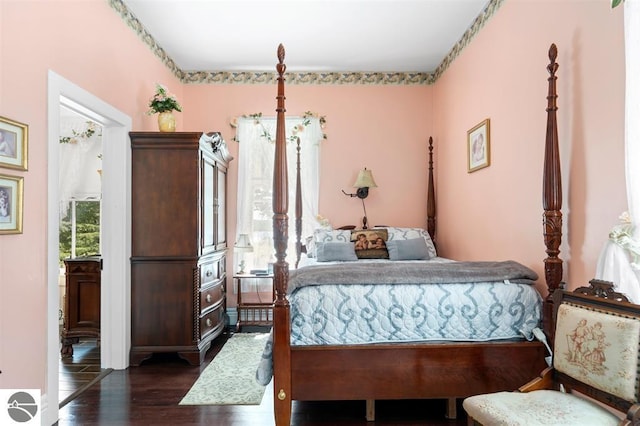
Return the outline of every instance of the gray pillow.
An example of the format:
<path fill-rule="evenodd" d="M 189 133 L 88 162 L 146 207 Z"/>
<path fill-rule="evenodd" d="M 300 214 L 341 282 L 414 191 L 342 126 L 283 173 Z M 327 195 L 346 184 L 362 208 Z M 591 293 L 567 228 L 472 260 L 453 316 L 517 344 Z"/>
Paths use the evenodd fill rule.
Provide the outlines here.
<path fill-rule="evenodd" d="M 355 251 L 353 242 L 316 242 L 316 256 L 318 262 L 339 261 L 354 261 L 358 260 Z"/>
<path fill-rule="evenodd" d="M 404 240 L 390 240 L 386 242 L 390 260 L 427 260 L 430 258 L 428 249 L 424 238 L 420 237 L 419 238 Z"/>

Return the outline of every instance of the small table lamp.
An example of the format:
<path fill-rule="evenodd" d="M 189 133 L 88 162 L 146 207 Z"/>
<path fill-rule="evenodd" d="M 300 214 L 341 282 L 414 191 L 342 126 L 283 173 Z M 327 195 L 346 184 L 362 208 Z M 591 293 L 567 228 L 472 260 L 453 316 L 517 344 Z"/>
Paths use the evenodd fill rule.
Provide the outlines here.
<path fill-rule="evenodd" d="M 246 265 L 244 258 L 244 253 L 253 252 L 253 247 L 250 241 L 248 234 L 239 234 L 238 238 L 234 246 L 234 250 L 240 254 L 240 258 L 238 274 L 242 275 L 246 273 L 244 269 Z"/>

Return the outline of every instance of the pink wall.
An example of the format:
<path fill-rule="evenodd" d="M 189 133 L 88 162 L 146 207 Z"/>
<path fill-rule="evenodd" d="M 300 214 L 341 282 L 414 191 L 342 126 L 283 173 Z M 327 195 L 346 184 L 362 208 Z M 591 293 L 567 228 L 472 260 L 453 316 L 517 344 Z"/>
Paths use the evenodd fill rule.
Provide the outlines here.
<path fill-rule="evenodd" d="M 541 272 L 544 249 L 542 241 L 541 172 L 546 113 L 547 49 L 552 41 L 559 45 L 559 122 L 565 184 L 565 223 L 568 229 L 562 255 L 567 261 L 573 288 L 591 278 L 598 252 L 619 213 L 626 208 L 623 170 L 623 87 L 622 10 L 609 11 L 608 2 L 536 2 L 514 0 L 506 2 L 435 86 L 287 86 L 287 114 L 298 115 L 308 110 L 326 115 L 328 140 L 323 142 L 320 212 L 336 225 L 355 223 L 361 216 L 361 203 L 343 196 L 340 189 L 349 190 L 360 167 L 372 168 L 379 187 L 370 191 L 366 209 L 371 222 L 404 226 L 424 226 L 425 198 L 426 140 L 433 134 L 436 144 L 439 242 L 442 254 L 459 259 L 517 259 Z M 275 86 L 235 85 L 181 85 L 104 1 L 54 2 L 44 0 L 35 2 L 0 1 L 0 115 L 30 124 L 29 172 L 11 172 L 25 177 L 25 205 L 24 234 L 0 237 L 0 387 L 43 387 L 46 373 L 46 247 L 47 72 L 49 68 L 133 117 L 134 130 L 156 130 L 155 118 L 144 115 L 155 82 L 166 83 L 184 105 L 185 113 L 178 115 L 178 130 L 221 130 L 236 158 L 237 153 L 229 118 L 255 112 L 275 114 Z M 492 166 L 472 174 L 466 174 L 466 131 L 486 117 L 491 118 Z M 230 236 L 235 232 L 235 197 L 237 160 L 230 165 Z"/>
<path fill-rule="evenodd" d="M 164 82 L 182 98 L 182 86 L 104 1 L 61 2 L 43 1 L 0 1 L 0 115 L 29 125 L 29 170 L 25 172 L 0 169 L 0 172 L 24 177 L 24 217 L 22 234 L 0 236 L 0 371 L 0 388 L 43 388 L 46 375 L 46 331 L 47 293 L 46 289 L 47 233 L 47 77 L 49 69 L 97 96 L 132 117 L 134 129 L 147 130 L 155 129 L 154 117 L 145 116 L 146 105 L 156 81 Z"/>
<path fill-rule="evenodd" d="M 624 174 L 624 89 L 623 8 L 611 10 L 607 1 L 544 1 L 513 0 L 505 3 L 435 85 L 434 106 L 434 123 L 437 145 L 438 240 L 441 254 L 461 260 L 514 259 L 527 264 L 543 276 L 543 260 L 546 256 L 542 233 L 542 169 L 546 128 L 548 48 L 552 42 L 558 46 L 558 121 L 564 195 L 564 234 L 560 257 L 565 260 L 565 276 L 569 289 L 584 285 L 594 277 L 598 255 L 619 214 L 626 209 Z M 466 131 L 485 118 L 491 118 L 491 167 L 468 174 L 466 164 Z"/>
<path fill-rule="evenodd" d="M 359 170 L 365 167 L 372 170 L 378 187 L 371 190 L 366 202 L 368 218 L 372 224 L 396 224 L 400 226 L 426 226 L 426 177 L 428 136 L 432 134 L 430 117 L 432 113 L 430 99 L 432 90 L 431 86 L 303 86 L 291 85 L 286 88 L 287 115 L 295 116 L 311 110 L 327 117 L 326 133 L 329 138 L 321 143 L 321 178 L 319 211 L 335 225 L 359 224 L 362 216 L 362 205 L 358 199 L 347 197 L 340 191 L 353 192 L 353 184 Z M 266 116 L 275 116 L 275 86 L 228 85 L 216 86 L 192 85 L 185 87 L 184 92 L 190 108 L 185 114 L 185 128 L 217 130 L 221 131 L 233 154 L 237 158 L 238 146 L 232 139 L 235 133 L 228 123 L 232 117 L 259 112 Z M 231 163 L 229 184 L 230 206 L 229 219 L 231 236 L 235 236 L 235 211 L 237 180 L 237 161 Z"/>

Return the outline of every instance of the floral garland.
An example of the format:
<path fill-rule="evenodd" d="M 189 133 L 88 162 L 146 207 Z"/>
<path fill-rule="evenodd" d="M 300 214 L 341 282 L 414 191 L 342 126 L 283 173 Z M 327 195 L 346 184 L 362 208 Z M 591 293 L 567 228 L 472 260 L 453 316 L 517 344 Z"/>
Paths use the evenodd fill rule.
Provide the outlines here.
<path fill-rule="evenodd" d="M 59 138 L 59 143 L 67 143 L 74 144 L 78 142 L 78 139 L 89 139 L 96 133 L 96 129 L 98 126 L 95 122 L 91 121 L 86 122 L 87 127 L 85 131 L 79 132 L 72 128 L 72 136 L 65 136 Z M 97 135 L 101 137 L 101 133 Z"/>
<path fill-rule="evenodd" d="M 633 226 L 630 215 L 625 211 L 619 218 L 622 224 L 614 226 L 609 234 L 609 239 L 624 249 L 628 251 L 632 258 L 631 267 L 637 270 L 640 270 L 640 243 L 633 238 Z"/>
<path fill-rule="evenodd" d="M 86 123 L 86 128 L 83 132 L 79 132 L 74 129 L 71 130 L 72 136 L 62 136 L 58 139 L 60 144 L 77 144 L 80 139 L 88 140 L 96 134 L 98 128 L 101 132 L 97 134 L 98 138 L 102 136 L 102 127 L 96 123 L 92 121 L 88 120 Z M 96 156 L 101 161 L 103 157 L 102 152 Z M 102 169 L 97 169 L 98 174 L 102 175 Z"/>
<path fill-rule="evenodd" d="M 306 127 L 310 125 L 311 121 L 311 118 L 318 118 L 321 129 L 324 129 L 326 125 L 326 116 L 322 116 L 307 110 L 302 116 L 303 121 L 292 129 L 292 133 L 286 140 L 295 144 L 297 138 L 297 134 L 305 130 Z M 275 140 L 262 123 L 262 112 L 251 114 L 240 116 L 243 118 L 252 118 L 255 124 L 262 126 L 262 132 L 261 137 L 265 139 L 271 143 L 275 143 Z M 232 128 L 237 128 L 237 117 L 234 117 L 229 123 Z M 327 135 L 323 132 L 321 137 L 325 140 L 327 139 Z M 239 142 L 234 135 L 233 140 Z"/>

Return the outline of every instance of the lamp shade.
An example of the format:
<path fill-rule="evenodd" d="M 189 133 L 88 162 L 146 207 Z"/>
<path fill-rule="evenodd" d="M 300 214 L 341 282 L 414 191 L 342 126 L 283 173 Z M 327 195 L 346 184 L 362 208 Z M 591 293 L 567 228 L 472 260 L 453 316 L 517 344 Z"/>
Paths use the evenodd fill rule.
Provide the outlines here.
<path fill-rule="evenodd" d="M 353 186 L 355 188 L 365 188 L 378 187 L 373 178 L 372 171 L 365 168 L 360 171 L 357 177 L 356 181 Z"/>
<path fill-rule="evenodd" d="M 253 252 L 253 247 L 250 241 L 249 236 L 248 234 L 239 234 L 238 238 L 234 246 L 235 251 L 249 252 Z"/>

